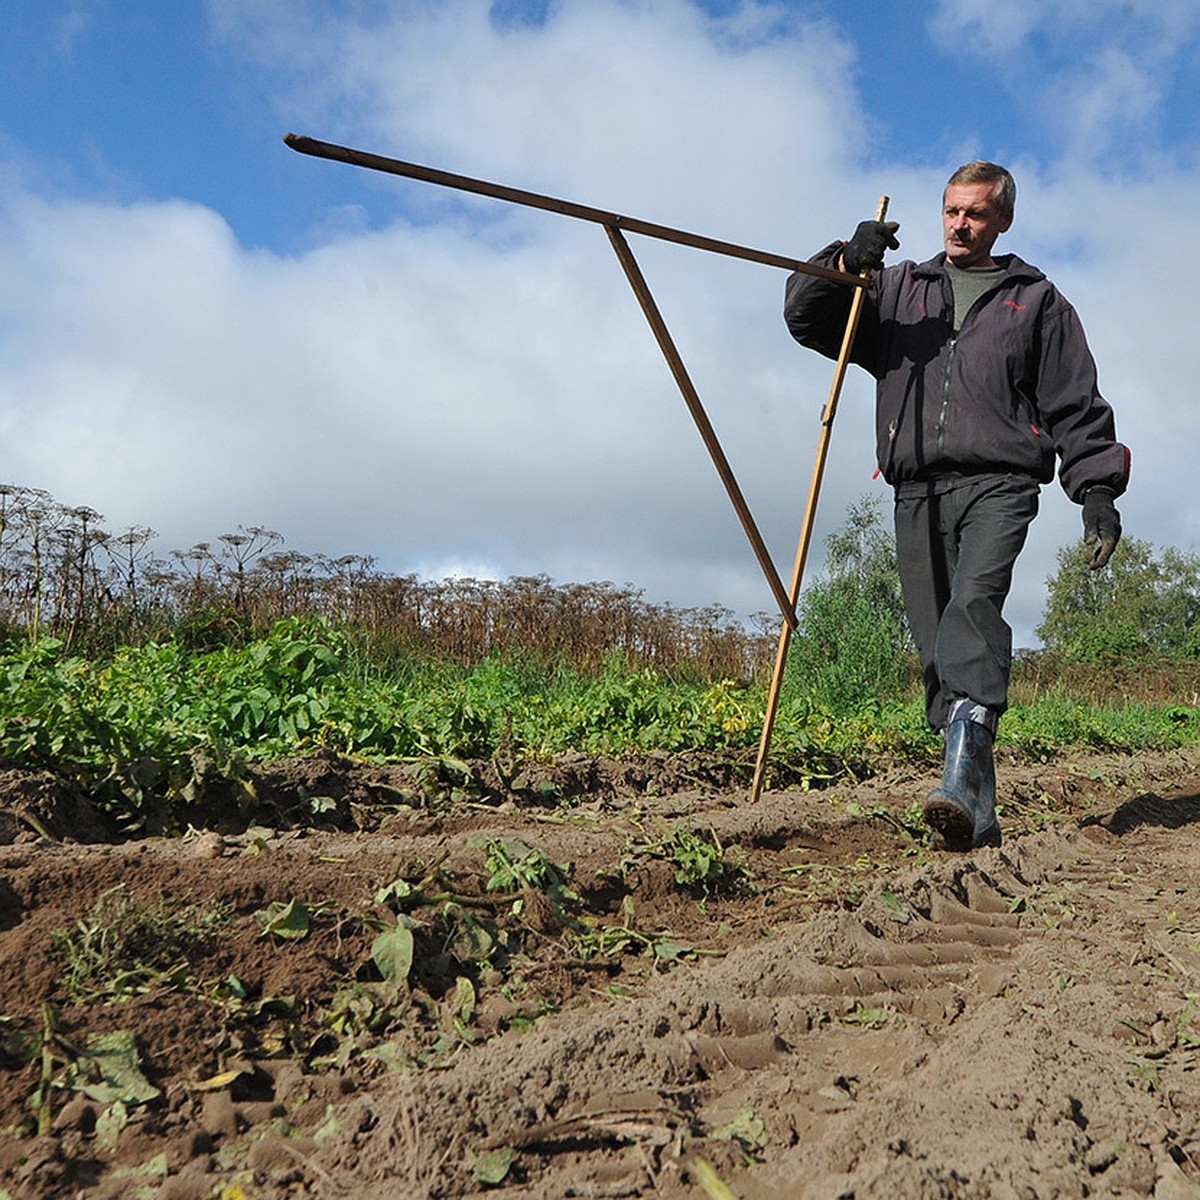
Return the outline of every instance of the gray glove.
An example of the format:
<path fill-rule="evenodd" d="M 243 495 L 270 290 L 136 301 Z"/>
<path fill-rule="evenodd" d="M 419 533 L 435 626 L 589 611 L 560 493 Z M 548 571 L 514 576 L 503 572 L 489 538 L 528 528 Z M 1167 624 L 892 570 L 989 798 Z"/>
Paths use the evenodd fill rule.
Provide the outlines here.
<path fill-rule="evenodd" d="M 899 249 L 899 242 L 895 235 L 900 223 L 892 221 L 886 222 L 873 220 L 860 222 L 853 237 L 842 248 L 842 261 L 847 273 L 859 275 L 864 269 L 876 270 L 882 266 L 886 250 Z"/>
<path fill-rule="evenodd" d="M 1083 500 L 1084 543 L 1096 546 L 1087 564 L 1092 570 L 1100 569 L 1107 564 L 1121 536 L 1121 522 L 1114 503 L 1114 494 L 1107 488 L 1095 487 L 1086 491 Z"/>

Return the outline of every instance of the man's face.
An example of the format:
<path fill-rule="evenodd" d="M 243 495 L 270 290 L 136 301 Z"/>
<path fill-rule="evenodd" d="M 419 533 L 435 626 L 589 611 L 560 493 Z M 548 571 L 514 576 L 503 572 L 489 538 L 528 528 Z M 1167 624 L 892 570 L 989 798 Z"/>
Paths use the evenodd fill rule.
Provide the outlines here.
<path fill-rule="evenodd" d="M 1000 215 L 993 196 L 998 186 L 994 183 L 982 182 L 966 184 L 954 184 L 947 187 L 943 207 L 944 241 L 948 260 L 960 268 L 967 268 L 991 265 L 991 250 L 998 236 L 1011 226 L 1012 213 Z"/>

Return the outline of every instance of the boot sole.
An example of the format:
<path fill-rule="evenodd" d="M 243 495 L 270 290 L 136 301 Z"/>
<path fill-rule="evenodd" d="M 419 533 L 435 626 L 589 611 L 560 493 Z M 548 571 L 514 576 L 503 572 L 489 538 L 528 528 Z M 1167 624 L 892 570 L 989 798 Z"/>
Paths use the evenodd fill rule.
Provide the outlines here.
<path fill-rule="evenodd" d="M 981 848 L 986 847 L 999 848 L 1002 844 L 1002 837 L 1000 828 L 998 823 L 994 823 L 984 830 L 980 835 L 973 848 Z"/>
<path fill-rule="evenodd" d="M 934 832 L 934 848 L 958 851 L 973 849 L 974 821 L 970 814 L 948 797 L 930 796 L 923 805 L 923 815 L 926 822 Z"/>
<path fill-rule="evenodd" d="M 975 839 L 973 821 L 965 811 L 949 798 L 931 797 L 923 807 L 924 819 L 934 832 L 933 845 L 935 849 L 956 852 L 964 852 L 983 847 L 1001 847 L 1002 839 L 999 823 L 993 822 Z"/>

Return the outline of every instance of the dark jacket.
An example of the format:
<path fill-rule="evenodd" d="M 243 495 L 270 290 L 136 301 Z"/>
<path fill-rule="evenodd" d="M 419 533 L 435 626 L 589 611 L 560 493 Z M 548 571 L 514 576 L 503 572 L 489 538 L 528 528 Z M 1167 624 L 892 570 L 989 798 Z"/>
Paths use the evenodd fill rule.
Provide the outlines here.
<path fill-rule="evenodd" d="M 877 457 L 883 476 L 893 485 L 984 472 L 1022 473 L 1046 483 L 1053 479 L 1057 456 L 1061 486 L 1076 503 L 1090 487 L 1101 486 L 1120 496 L 1129 481 L 1129 450 L 1116 441 L 1112 410 L 1098 391 L 1095 365 L 1077 313 L 1040 270 L 1011 255 L 994 258 L 1003 268 L 995 287 L 977 301 L 954 336 L 952 287 L 941 254 L 925 263 L 903 262 L 877 271 L 869 282 L 851 358 L 877 379 Z M 845 285 L 796 271 L 786 283 L 785 320 L 797 341 L 833 359 L 839 354 L 853 289 Z M 812 262 L 836 267 L 842 242 L 824 249 Z"/>

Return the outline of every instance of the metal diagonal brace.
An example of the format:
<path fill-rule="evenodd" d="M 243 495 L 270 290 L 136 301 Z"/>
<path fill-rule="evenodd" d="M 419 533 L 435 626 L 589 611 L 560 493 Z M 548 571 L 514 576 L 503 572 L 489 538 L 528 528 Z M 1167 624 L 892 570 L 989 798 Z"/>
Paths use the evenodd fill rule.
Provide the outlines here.
<path fill-rule="evenodd" d="M 320 141 L 307 136 L 289 133 L 282 139 L 292 149 L 302 153 L 486 196 L 656 238 L 784 269 L 799 271 L 860 288 L 864 285 L 861 277 L 804 261 L 722 241 L 569 201 Z"/>
<path fill-rule="evenodd" d="M 631 250 L 621 231 L 613 226 L 606 226 L 606 231 L 704 442 L 723 482 L 769 585 L 778 603 L 787 628 L 794 630 L 796 625 L 795 600 L 790 600 L 748 507 L 701 402 Z"/>

